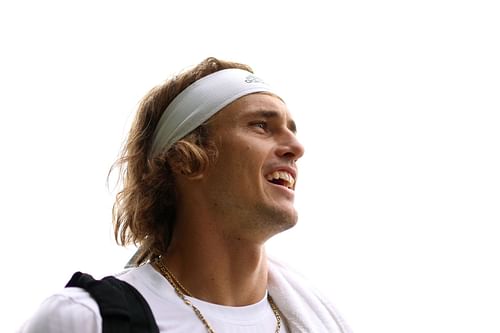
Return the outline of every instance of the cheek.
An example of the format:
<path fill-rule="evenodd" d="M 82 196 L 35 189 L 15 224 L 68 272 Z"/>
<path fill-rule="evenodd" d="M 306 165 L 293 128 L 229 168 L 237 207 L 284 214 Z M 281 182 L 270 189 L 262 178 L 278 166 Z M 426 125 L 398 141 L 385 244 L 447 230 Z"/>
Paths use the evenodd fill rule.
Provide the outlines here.
<path fill-rule="evenodd" d="M 262 167 L 268 157 L 269 151 L 267 151 L 264 143 L 258 142 L 255 143 L 243 142 L 237 138 L 232 141 L 226 141 L 219 151 L 219 156 L 215 167 L 223 168 L 228 176 L 233 173 L 239 175 L 243 181 L 246 175 L 255 182 L 255 176 L 261 174 Z"/>
<path fill-rule="evenodd" d="M 238 177 L 240 183 L 245 183 L 246 186 L 250 186 L 255 187 L 259 180 L 261 176 L 262 172 L 262 156 L 258 154 L 258 152 L 250 146 L 243 146 L 238 150 L 233 153 L 232 159 L 229 163 L 231 170 L 226 170 L 237 177 Z"/>

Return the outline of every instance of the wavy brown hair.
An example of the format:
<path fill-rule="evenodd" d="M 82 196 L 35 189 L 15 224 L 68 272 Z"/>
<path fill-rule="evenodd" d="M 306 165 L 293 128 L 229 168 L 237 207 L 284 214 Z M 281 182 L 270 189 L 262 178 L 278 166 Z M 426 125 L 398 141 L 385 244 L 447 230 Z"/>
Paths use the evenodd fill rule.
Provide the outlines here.
<path fill-rule="evenodd" d="M 176 192 L 174 184 L 174 170 L 186 175 L 200 173 L 217 158 L 217 150 L 210 138 L 210 119 L 177 142 L 170 148 L 153 157 L 149 156 L 156 127 L 163 112 L 175 97 L 187 87 L 201 78 L 217 71 L 230 68 L 238 68 L 253 72 L 249 66 L 242 64 L 220 60 L 211 57 L 192 68 L 179 73 L 162 84 L 154 88 L 142 99 L 121 154 L 111 170 L 117 168 L 124 187 L 118 192 L 113 208 L 113 219 L 115 239 L 119 245 L 134 244 L 140 248 L 133 260 L 133 265 L 138 265 L 166 252 L 169 245 L 175 224 L 176 208 Z"/>

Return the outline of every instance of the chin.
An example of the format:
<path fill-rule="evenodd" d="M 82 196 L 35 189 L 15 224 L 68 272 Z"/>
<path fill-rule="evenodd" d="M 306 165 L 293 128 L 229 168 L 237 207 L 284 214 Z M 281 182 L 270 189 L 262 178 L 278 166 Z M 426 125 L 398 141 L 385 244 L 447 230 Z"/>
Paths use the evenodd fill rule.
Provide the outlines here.
<path fill-rule="evenodd" d="M 268 223 L 273 230 L 275 234 L 285 231 L 295 226 L 298 221 L 298 217 L 297 213 L 294 208 L 293 210 L 282 210 L 276 211 L 272 218 L 268 220 Z"/>
<path fill-rule="evenodd" d="M 249 221 L 253 221 L 248 226 L 255 232 L 261 236 L 259 238 L 266 240 L 275 235 L 294 227 L 297 223 L 298 217 L 297 211 L 292 207 L 280 207 L 268 205 L 258 205 L 249 211 L 251 216 Z"/>

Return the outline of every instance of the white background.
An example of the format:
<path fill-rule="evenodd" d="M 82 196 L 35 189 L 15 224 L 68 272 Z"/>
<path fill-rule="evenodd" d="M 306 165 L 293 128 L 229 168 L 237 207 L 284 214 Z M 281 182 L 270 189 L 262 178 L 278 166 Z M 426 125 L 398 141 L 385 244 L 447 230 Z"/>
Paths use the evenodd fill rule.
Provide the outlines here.
<path fill-rule="evenodd" d="M 76 269 L 102 276 L 119 271 L 131 252 L 114 245 L 110 222 L 113 193 L 106 188 L 107 171 L 117 156 L 140 97 L 175 72 L 211 56 L 250 64 L 258 74 L 283 93 L 299 125 L 299 135 L 307 150 L 301 163 L 297 197 L 300 219 L 298 228 L 277 237 L 269 245 L 269 251 L 293 264 L 328 294 L 355 332 L 413 333 L 418 332 L 500 332 L 500 280 L 498 226 L 500 219 L 500 64 L 500 11 L 496 1 L 269 1 L 58 1 L 2 1 L 0 5 L 0 179 L 1 263 L 0 306 L 2 332 L 11 332 L 30 316 L 44 298 L 61 288 Z"/>

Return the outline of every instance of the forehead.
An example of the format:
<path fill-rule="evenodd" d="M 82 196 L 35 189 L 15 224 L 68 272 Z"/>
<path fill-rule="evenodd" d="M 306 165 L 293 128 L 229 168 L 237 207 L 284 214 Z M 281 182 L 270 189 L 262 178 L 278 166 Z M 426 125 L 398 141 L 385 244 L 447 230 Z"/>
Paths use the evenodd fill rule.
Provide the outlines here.
<path fill-rule="evenodd" d="M 293 124 L 293 128 L 295 126 L 293 119 L 285 103 L 278 97 L 274 95 L 266 93 L 256 93 L 244 96 L 236 100 L 221 110 L 214 118 L 214 125 L 218 123 L 236 122 L 240 120 L 247 120 L 247 118 L 257 117 L 274 118 L 278 118 Z"/>

